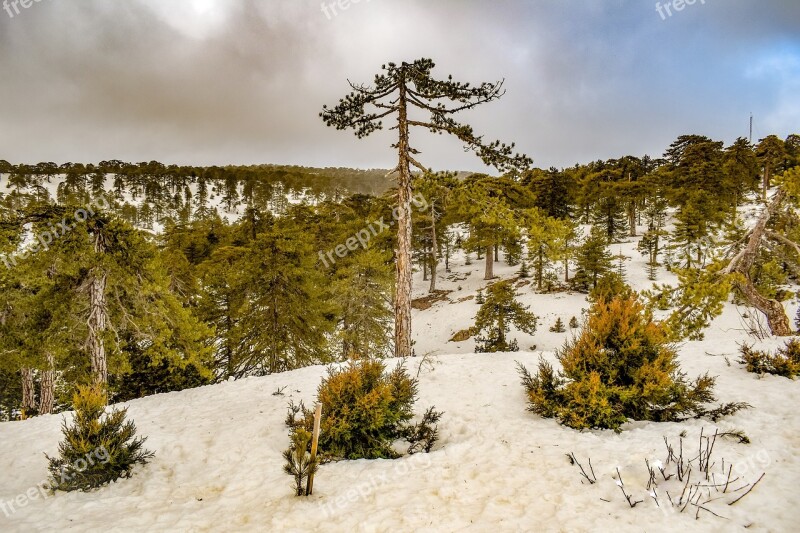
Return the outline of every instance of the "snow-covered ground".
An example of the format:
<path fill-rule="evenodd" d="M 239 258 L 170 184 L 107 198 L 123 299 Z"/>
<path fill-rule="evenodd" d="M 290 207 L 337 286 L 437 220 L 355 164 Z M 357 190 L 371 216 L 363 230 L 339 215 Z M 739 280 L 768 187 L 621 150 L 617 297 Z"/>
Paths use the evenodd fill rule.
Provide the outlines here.
<path fill-rule="evenodd" d="M 581 294 L 534 295 L 530 285 L 520 287 L 520 299 L 543 319 L 535 335 L 515 334 L 523 351 L 513 354 L 473 354 L 474 342 L 448 343 L 451 334 L 470 326 L 478 307 L 474 299 L 461 301 L 484 286 L 482 260 L 467 266 L 458 258 L 451 273 L 440 272 L 439 289 L 452 290 L 448 299 L 414 314 L 416 358 L 406 363 L 420 379 L 419 413 L 432 404 L 446 413 L 440 424 L 441 438 L 432 453 L 394 460 L 354 461 L 323 465 L 317 477 L 312 498 L 295 498 L 280 453 L 289 445 L 284 419 L 289 398 L 311 403 L 325 368 L 318 367 L 130 401 L 129 412 L 156 458 L 132 477 L 90 493 L 62 493 L 44 498 L 35 488 L 48 476 L 43 452 L 54 455 L 60 438 L 61 414 L 0 425 L 0 531 L 655 531 L 797 531 L 800 515 L 796 497 L 800 474 L 800 416 L 800 383 L 783 378 L 754 376 L 736 362 L 739 342 L 749 341 L 739 310 L 730 304 L 707 332 L 705 341 L 680 345 L 681 367 L 692 377 L 708 371 L 718 377 L 716 391 L 721 402 L 745 401 L 754 407 L 717 422 L 698 420 L 681 423 L 630 423 L 620 435 L 610 431 L 575 431 L 527 412 L 525 395 L 516 370 L 517 360 L 533 370 L 540 355 L 550 360 L 570 334 L 547 331 L 559 315 L 565 323 L 589 306 Z M 766 475 L 751 493 L 731 507 L 732 496 L 706 504 L 711 512 L 679 511 L 664 504 L 660 509 L 645 491 L 648 475 L 644 461 L 666 460 L 665 436 L 675 445 L 683 431 L 686 456 L 697 456 L 699 436 L 716 431 L 743 430 L 753 442 L 744 445 L 720 438 L 714 450 L 715 470 L 730 464 L 743 485 Z M 632 242 L 611 247 L 629 257 L 626 263 L 628 280 L 637 288 L 647 287 L 643 260 Z M 580 470 L 567 459 L 570 452 L 587 468 L 590 457 L 598 483 L 582 483 Z M 643 502 L 631 510 L 614 480 L 618 466 L 629 494 Z M 497 275 L 508 278 L 518 269 L 497 264 Z M 418 275 L 414 294 L 424 297 L 427 286 Z M 758 345 L 775 348 L 781 341 L 768 339 Z M 661 271 L 659 283 L 672 281 Z M 786 304 L 792 317 L 795 304 Z"/>

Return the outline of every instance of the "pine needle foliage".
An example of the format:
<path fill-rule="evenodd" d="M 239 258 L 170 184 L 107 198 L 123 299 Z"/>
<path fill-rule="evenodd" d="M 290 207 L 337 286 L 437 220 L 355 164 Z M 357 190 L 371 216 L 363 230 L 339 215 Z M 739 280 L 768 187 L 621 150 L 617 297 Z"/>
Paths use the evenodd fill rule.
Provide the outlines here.
<path fill-rule="evenodd" d="M 65 439 L 59 444 L 59 456 L 52 458 L 48 456 L 51 479 L 50 488 L 54 491 L 89 491 L 121 478 L 130 478 L 135 464 L 146 464 L 155 454 L 143 448 L 146 438 L 135 436 L 137 430 L 133 421 L 126 421 L 127 409 L 106 411 L 107 397 L 101 386 L 80 386 L 73 399 L 75 414 L 72 426 L 64 422 L 62 426 Z"/>
<path fill-rule="evenodd" d="M 793 338 L 786 343 L 784 347 L 779 348 L 776 353 L 772 354 L 764 351 L 753 350 L 752 346 L 743 345 L 740 350 L 741 355 L 740 362 L 745 364 L 748 372 L 760 374 L 770 374 L 777 375 L 789 378 L 793 378 L 800 375 L 800 340 Z"/>
<path fill-rule="evenodd" d="M 618 430 L 628 419 L 654 421 L 679 421 L 691 417 L 709 416 L 716 418 L 743 408 L 746 404 L 728 404 L 709 411 L 703 405 L 714 401 L 713 388 L 715 379 L 707 374 L 690 382 L 680 370 L 676 359 L 677 355 L 661 325 L 652 321 L 652 316 L 633 294 L 608 301 L 598 300 L 590 311 L 587 323 L 577 338 L 567 342 L 557 356 L 563 370 L 557 373 L 548 362 L 540 361 L 538 374 L 532 375 L 520 364 L 519 371 L 528 394 L 529 410 L 542 416 L 557 418 L 565 425 L 576 429 L 599 428 Z"/>
<path fill-rule="evenodd" d="M 417 397 L 418 381 L 410 376 L 402 363 L 387 373 L 384 363 L 378 360 L 364 359 L 351 361 L 344 367 L 331 367 L 319 387 L 317 400 L 322 406 L 322 413 L 319 449 L 324 460 L 398 458 L 399 454 L 392 448 L 396 440 L 405 439 L 413 446 L 409 451 L 430 450 L 438 437 L 436 426 L 442 414 L 429 409 L 422 421 L 415 425 L 410 422 L 414 416 L 413 408 Z M 302 405 L 296 406 L 291 404 L 286 424 L 295 431 L 312 429 L 314 412 Z"/>
<path fill-rule="evenodd" d="M 518 346 L 516 340 L 509 340 L 507 336 L 511 325 L 516 326 L 519 330 L 529 334 L 535 333 L 537 325 L 537 317 L 516 300 L 516 292 L 510 281 L 506 280 L 488 286 L 487 295 L 476 316 L 474 330 L 481 333 L 476 339 L 477 343 L 476 352 L 481 353 L 506 352 L 518 351 Z"/>
<path fill-rule="evenodd" d="M 315 473 L 319 464 L 319 460 L 317 456 L 312 462 L 309 450 L 311 445 L 312 434 L 304 428 L 297 428 L 291 433 L 292 445 L 282 453 L 286 463 L 284 466 L 284 472 L 293 477 L 295 484 L 294 488 L 297 496 L 302 496 L 306 495 L 306 489 L 309 476 Z"/>
<path fill-rule="evenodd" d="M 559 316 L 553 326 L 550 327 L 550 332 L 561 333 L 565 332 L 566 330 L 563 321 Z"/>

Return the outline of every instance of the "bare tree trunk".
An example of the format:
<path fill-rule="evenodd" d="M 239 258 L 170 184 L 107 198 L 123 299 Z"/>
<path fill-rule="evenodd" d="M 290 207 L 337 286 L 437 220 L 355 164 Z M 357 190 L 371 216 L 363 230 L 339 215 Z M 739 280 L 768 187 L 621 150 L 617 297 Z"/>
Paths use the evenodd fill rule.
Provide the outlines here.
<path fill-rule="evenodd" d="M 537 286 L 537 290 L 541 293 L 543 286 L 543 276 L 544 256 L 544 252 L 543 247 L 544 246 L 540 245 L 537 254 L 536 272 Z"/>
<path fill-rule="evenodd" d="M 396 257 L 395 333 L 395 356 L 404 358 L 412 356 L 411 321 L 412 279 L 411 246 L 412 236 L 411 203 L 412 189 L 411 184 L 409 135 L 407 109 L 407 96 L 405 84 L 405 80 L 401 79 L 399 84 L 398 121 L 399 136 L 398 149 L 399 156 L 398 171 L 398 233 Z"/>
<path fill-rule="evenodd" d="M 89 351 L 92 375 L 95 383 L 107 385 L 107 358 L 104 341 L 104 336 L 107 326 L 108 316 L 106 296 L 107 274 L 102 268 L 96 267 L 91 270 L 88 287 L 89 295 L 89 317 L 87 323 L 89 331 L 89 337 L 87 341 Z M 106 252 L 105 236 L 98 232 L 95 236 L 95 252 L 100 255 Z"/>
<path fill-rule="evenodd" d="M 37 410 L 35 395 L 35 391 L 33 371 L 30 367 L 25 367 L 20 370 L 22 385 L 22 418 L 23 420 L 35 414 Z"/>
<path fill-rule="evenodd" d="M 40 415 L 47 414 L 52 414 L 54 407 L 55 366 L 53 354 L 47 353 L 47 369 L 42 372 L 41 385 L 39 412 Z"/>
<path fill-rule="evenodd" d="M 774 336 L 791 336 L 793 333 L 788 317 L 782 304 L 776 300 L 766 298 L 759 293 L 749 276 L 745 276 L 746 280 L 744 283 L 738 283 L 737 286 L 745 296 L 752 306 L 765 315 L 769 329 Z"/>
<path fill-rule="evenodd" d="M 449 240 L 448 236 L 448 240 L 445 241 L 445 272 L 449 273 L 451 271 L 450 266 L 450 256 L 451 252 Z"/>
<path fill-rule="evenodd" d="M 630 202 L 628 209 L 629 234 L 630 237 L 637 237 L 637 229 L 636 225 L 637 219 L 636 214 L 637 212 L 635 202 Z"/>
<path fill-rule="evenodd" d="M 436 223 L 435 200 L 431 200 L 431 237 L 432 241 L 431 260 L 431 280 L 429 290 L 430 294 L 436 291 L 436 282 L 438 262 L 438 247 L 436 229 Z"/>
<path fill-rule="evenodd" d="M 758 292 L 750 276 L 750 271 L 757 256 L 762 239 L 765 235 L 768 222 L 785 198 L 786 193 L 780 189 L 776 195 L 764 211 L 752 231 L 747 246 L 733 258 L 726 269 L 726 273 L 739 273 L 743 279 L 735 282 L 736 286 L 747 299 L 750 304 L 764 314 L 772 334 L 776 336 L 792 336 L 792 330 L 783 305 L 778 301 L 766 298 Z"/>
<path fill-rule="evenodd" d="M 494 261 L 493 255 L 494 249 L 493 245 L 489 245 L 486 247 L 485 268 L 485 280 L 490 280 L 494 278 L 493 271 L 493 265 Z"/>
<path fill-rule="evenodd" d="M 106 330 L 107 322 L 107 312 L 105 294 L 107 283 L 107 275 L 99 269 L 93 269 L 89 286 L 90 312 L 88 321 L 89 333 L 88 343 L 92 373 L 95 383 L 107 384 L 107 361 L 104 340 L 103 336 Z"/>

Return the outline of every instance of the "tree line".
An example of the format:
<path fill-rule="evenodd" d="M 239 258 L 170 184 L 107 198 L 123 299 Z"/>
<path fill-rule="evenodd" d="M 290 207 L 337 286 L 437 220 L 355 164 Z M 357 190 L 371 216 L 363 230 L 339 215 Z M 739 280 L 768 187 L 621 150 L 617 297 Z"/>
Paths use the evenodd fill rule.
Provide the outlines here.
<path fill-rule="evenodd" d="M 353 193 L 287 203 L 278 210 L 270 202 L 249 204 L 230 222 L 213 211 L 184 217 L 171 208 L 171 195 L 146 191 L 172 191 L 186 186 L 157 173 L 115 174 L 113 185 L 90 174 L 29 171 L 46 165 L 1 167 L 6 190 L 0 199 L 0 253 L 8 256 L 30 245 L 36 235 L 60 223 L 101 193 L 109 198 L 108 210 L 94 210 L 70 232 L 10 268 L 0 264 L 0 417 L 28 416 L 67 408 L 73 385 L 88 382 L 107 383 L 112 399 L 119 401 L 234 378 L 279 372 L 312 364 L 395 353 L 392 309 L 396 292 L 396 235 L 381 231 L 365 246 L 328 265 L 319 260 L 319 251 L 333 249 L 378 219 L 390 220 L 398 198 L 390 192 L 377 195 Z M 794 207 L 799 190 L 800 136 L 768 137 L 753 145 L 741 138 L 728 146 L 701 135 L 679 137 L 659 159 L 632 156 L 558 169 L 535 169 L 496 176 L 477 174 L 461 179 L 452 174 L 417 172 L 411 176 L 412 191 L 427 199 L 426 211 L 411 210 L 411 261 L 434 293 L 437 279 L 457 261 L 483 260 L 485 279 L 494 279 L 494 265 L 501 259 L 532 278 L 533 291 L 602 290 L 625 278 L 608 245 L 636 236 L 654 282 L 663 268 L 676 272 L 683 283 L 675 287 L 655 286 L 650 301 L 675 312 L 674 331 L 688 337 L 699 334 L 730 293 L 768 315 L 776 302 L 795 296 L 785 287 L 799 278 L 800 225 Z M 149 196 L 160 232 L 125 216 L 130 191 Z M 742 221 L 739 205 L 764 202 L 755 227 Z M 51 197 L 42 183 L 49 178 L 58 182 L 56 197 Z M 195 168 L 193 180 L 216 171 Z M 249 183 L 245 179 L 234 186 L 241 191 Z M 307 186 L 300 180 L 293 191 Z"/>

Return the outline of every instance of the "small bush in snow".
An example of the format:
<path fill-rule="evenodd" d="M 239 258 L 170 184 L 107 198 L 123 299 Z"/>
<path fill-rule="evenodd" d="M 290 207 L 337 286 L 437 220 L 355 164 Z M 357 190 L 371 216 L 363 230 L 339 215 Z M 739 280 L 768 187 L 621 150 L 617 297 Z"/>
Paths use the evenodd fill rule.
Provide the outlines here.
<path fill-rule="evenodd" d="M 767 373 L 792 378 L 800 374 L 800 341 L 796 339 L 790 339 L 785 346 L 778 349 L 776 354 L 772 354 L 761 351 L 753 350 L 751 346 L 743 345 L 740 350 L 741 356 L 740 362 L 746 365 L 747 371 L 760 374 Z"/>
<path fill-rule="evenodd" d="M 579 337 L 567 342 L 557 357 L 564 370 L 557 374 L 551 365 L 542 360 L 535 377 L 520 365 L 523 382 L 528 394 L 529 410 L 543 416 L 557 418 L 564 424 L 575 429 L 594 428 L 617 429 L 628 420 L 675 421 L 707 415 L 715 419 L 743 408 L 746 404 L 728 404 L 711 411 L 704 409 L 704 404 L 715 400 L 713 393 L 714 379 L 707 374 L 690 383 L 679 369 L 674 348 L 668 343 L 665 329 L 655 322 L 636 296 L 597 301 L 590 311 L 587 323 Z"/>
<path fill-rule="evenodd" d="M 360 459 L 395 458 L 399 455 L 392 446 L 396 440 L 403 439 L 411 444 L 410 452 L 431 449 L 438 435 L 436 426 L 442 414 L 430 409 L 419 424 L 412 424 L 413 408 L 417 394 L 418 381 L 410 376 L 402 364 L 388 373 L 383 362 L 376 360 L 351 361 L 345 368 L 331 367 L 318 389 L 318 401 L 322 406 L 322 413 L 319 452 L 324 459 Z M 286 424 L 295 431 L 302 429 L 310 432 L 313 427 L 313 411 L 301 406 L 291 406 Z"/>
<path fill-rule="evenodd" d="M 632 294 L 632 289 L 626 284 L 624 279 L 617 272 L 609 272 L 598 280 L 597 284 L 589 293 L 589 300 L 593 302 L 596 301 L 610 301 L 618 297 L 626 298 Z"/>

